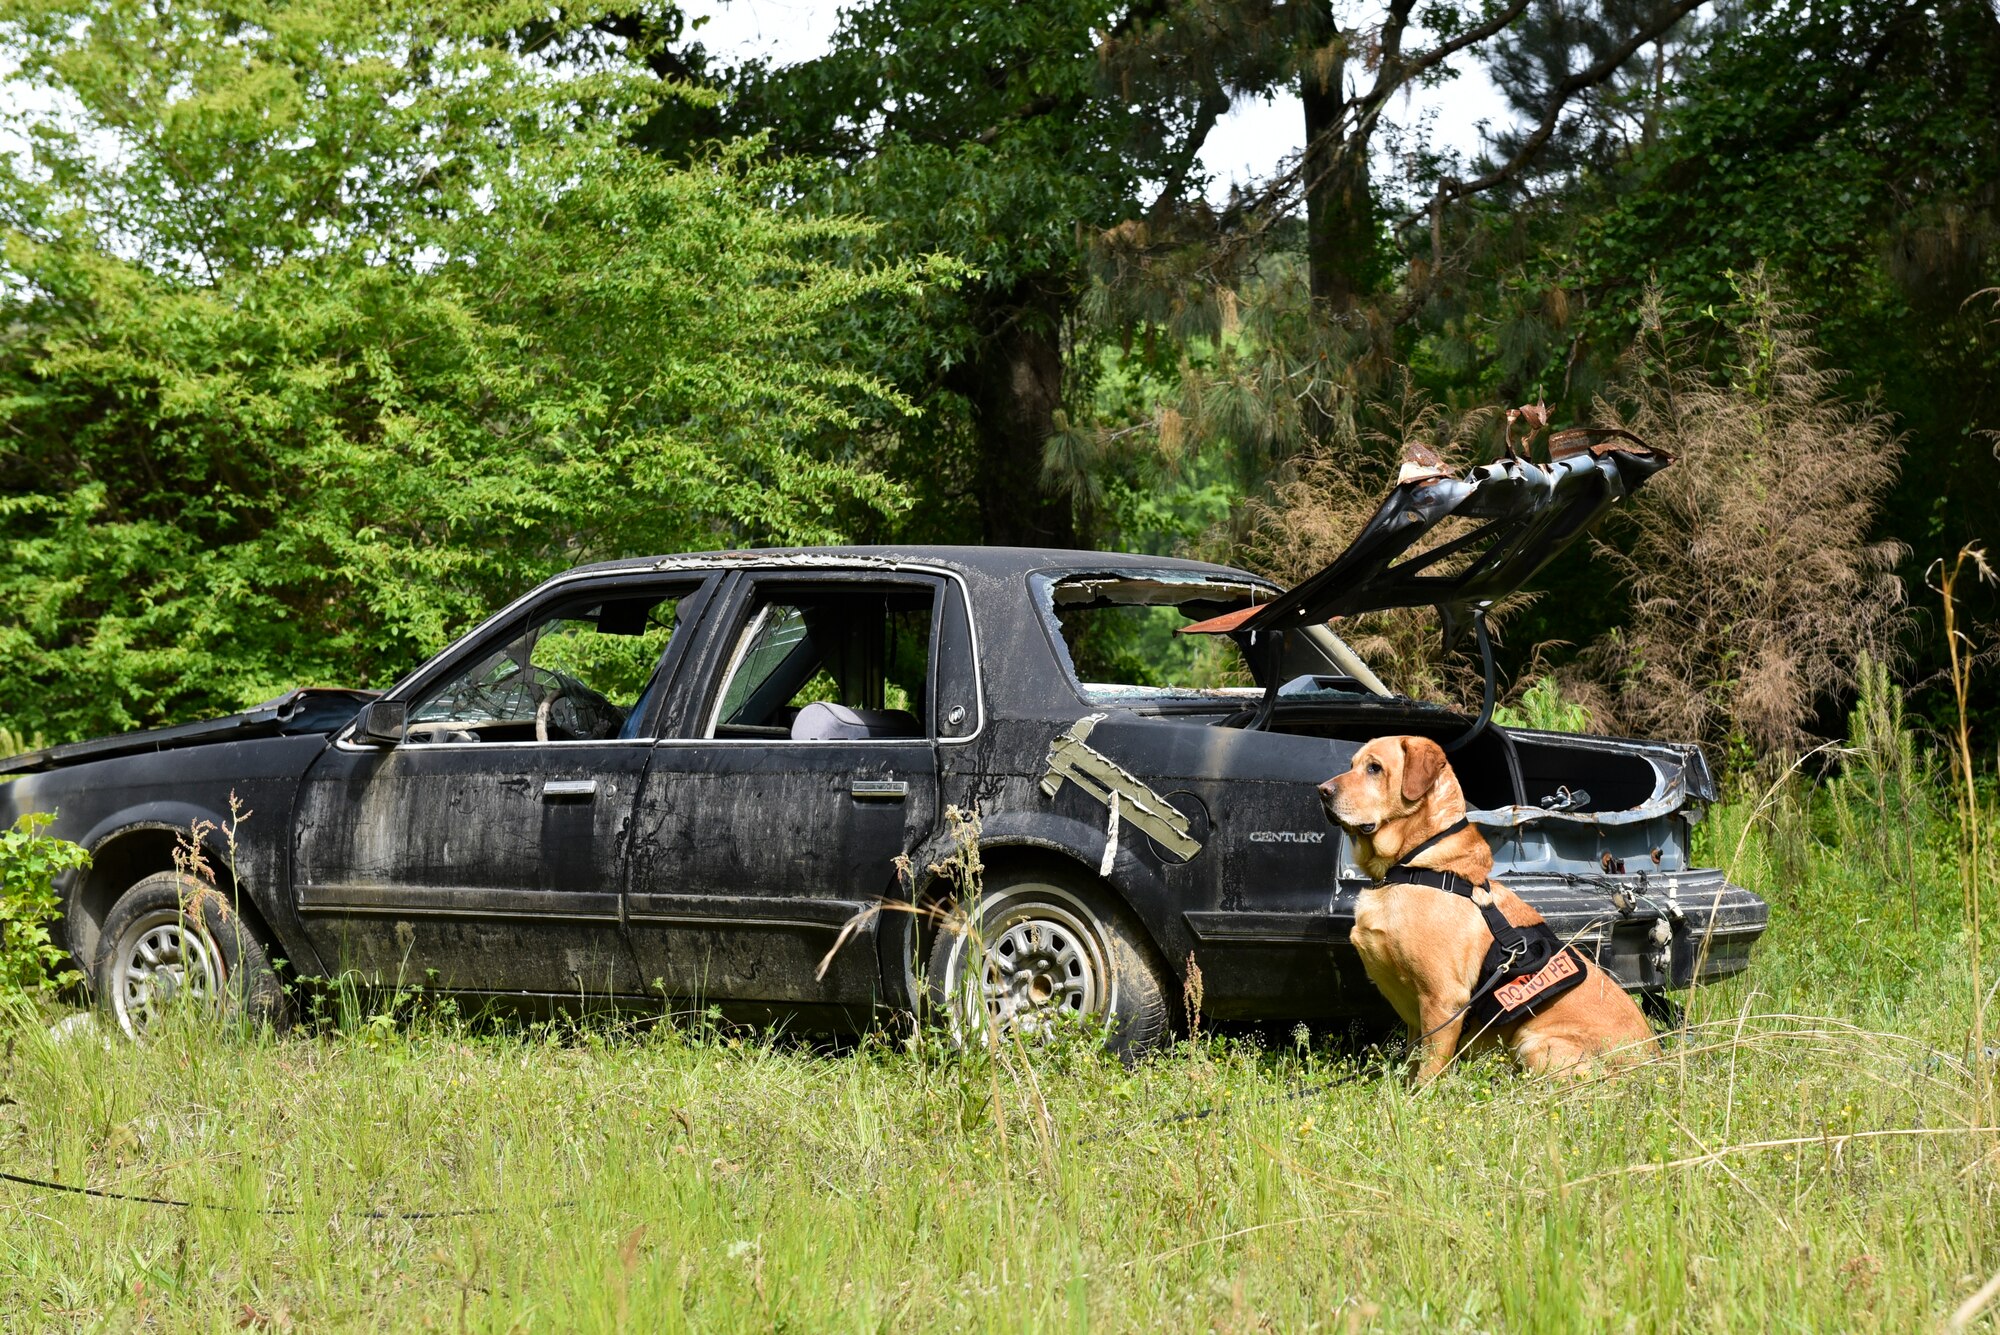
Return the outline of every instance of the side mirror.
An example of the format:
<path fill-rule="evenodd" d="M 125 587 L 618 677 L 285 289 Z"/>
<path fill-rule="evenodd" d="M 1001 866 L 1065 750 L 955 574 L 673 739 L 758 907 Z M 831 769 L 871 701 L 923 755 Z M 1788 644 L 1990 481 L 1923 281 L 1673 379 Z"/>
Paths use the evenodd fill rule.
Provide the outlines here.
<path fill-rule="evenodd" d="M 408 722 L 408 705 L 406 701 L 375 700 L 364 706 L 356 717 L 353 739 L 359 743 L 382 746 L 395 746 L 404 741 Z"/>

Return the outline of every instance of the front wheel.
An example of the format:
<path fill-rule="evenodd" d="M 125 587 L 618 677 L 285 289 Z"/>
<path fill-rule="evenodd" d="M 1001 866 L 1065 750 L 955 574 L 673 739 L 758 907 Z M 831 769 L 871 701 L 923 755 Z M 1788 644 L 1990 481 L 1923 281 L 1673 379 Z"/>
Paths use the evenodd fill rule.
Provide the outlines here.
<path fill-rule="evenodd" d="M 1128 1060 L 1165 1045 L 1171 1038 L 1167 983 L 1136 930 L 1096 887 L 1041 873 L 996 876 L 966 913 L 939 927 L 929 955 L 927 985 L 932 1006 L 940 1012 L 954 1040 L 962 1045 L 981 1041 L 990 1024 L 1000 1032 L 1042 1037 L 1069 1023 L 1101 1034 L 1107 1050 Z"/>
<path fill-rule="evenodd" d="M 225 896 L 211 886 L 176 872 L 154 874 L 135 884 L 114 905 L 103 926 L 92 971 L 98 1002 L 128 1035 L 139 1036 L 156 1023 L 168 1004 L 179 1002 L 216 1016 L 275 1024 L 283 1021 L 283 990 L 268 955 Z"/>

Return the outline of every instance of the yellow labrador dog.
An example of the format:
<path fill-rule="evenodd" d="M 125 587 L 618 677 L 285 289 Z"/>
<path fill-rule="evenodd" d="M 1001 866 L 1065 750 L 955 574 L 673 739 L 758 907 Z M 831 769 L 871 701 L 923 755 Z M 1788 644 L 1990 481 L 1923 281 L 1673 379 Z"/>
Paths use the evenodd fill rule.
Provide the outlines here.
<path fill-rule="evenodd" d="M 1351 938 L 1370 977 L 1409 1028 L 1422 1080 L 1434 1078 L 1458 1055 L 1502 1045 L 1522 1068 L 1533 1073 L 1573 1071 L 1593 1058 L 1620 1065 L 1652 1057 L 1658 1046 L 1639 1008 L 1618 983 L 1580 952 L 1560 946 L 1538 912 L 1490 877 L 1494 860 L 1483 836 L 1465 820 L 1467 807 L 1459 784 L 1440 746 L 1426 737 L 1378 737 L 1358 750 L 1349 771 L 1329 779 L 1318 789 L 1327 812 L 1351 837 L 1358 863 L 1376 884 L 1360 894 Z"/>

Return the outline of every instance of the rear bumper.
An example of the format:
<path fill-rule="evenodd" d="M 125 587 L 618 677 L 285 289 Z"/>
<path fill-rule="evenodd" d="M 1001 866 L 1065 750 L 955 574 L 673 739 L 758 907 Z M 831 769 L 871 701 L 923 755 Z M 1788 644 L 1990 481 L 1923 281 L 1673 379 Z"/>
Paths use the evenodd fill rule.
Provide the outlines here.
<path fill-rule="evenodd" d="M 1607 969 L 1630 991 L 1668 991 L 1726 978 L 1748 968 L 1751 949 L 1769 925 L 1769 905 L 1751 891 L 1728 882 L 1720 871 L 1696 871 L 1667 875 L 1598 877 L 1510 876 L 1503 883 L 1540 912 L 1560 937 L 1575 944 Z"/>
<path fill-rule="evenodd" d="M 1604 876 L 1507 874 L 1502 882 L 1538 910 L 1558 934 L 1601 964 L 1629 991 L 1666 992 L 1727 978 L 1748 968 L 1752 948 L 1768 926 L 1769 906 L 1753 892 L 1732 884 L 1717 870 Z M 1356 899 L 1366 882 L 1344 882 L 1321 912 L 1189 911 L 1184 916 L 1206 977 L 1206 1010 L 1217 1019 L 1312 1019 L 1387 1014 L 1387 1003 L 1369 980 L 1350 940 Z"/>

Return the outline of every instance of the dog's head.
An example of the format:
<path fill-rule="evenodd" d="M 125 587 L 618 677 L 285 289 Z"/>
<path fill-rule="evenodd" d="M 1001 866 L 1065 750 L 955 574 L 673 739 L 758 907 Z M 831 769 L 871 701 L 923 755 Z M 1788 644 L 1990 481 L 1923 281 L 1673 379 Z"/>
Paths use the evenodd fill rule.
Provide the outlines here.
<path fill-rule="evenodd" d="M 1378 876 L 1404 852 L 1465 816 L 1464 796 L 1439 744 L 1425 737 L 1390 736 L 1372 740 L 1356 752 L 1350 769 L 1325 781 L 1318 790 L 1329 818 L 1344 828 L 1353 840 L 1362 868 Z"/>

